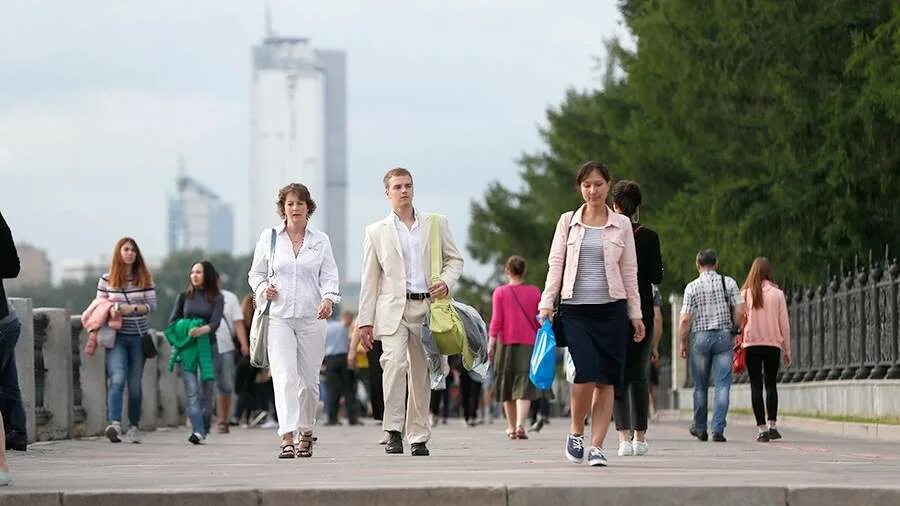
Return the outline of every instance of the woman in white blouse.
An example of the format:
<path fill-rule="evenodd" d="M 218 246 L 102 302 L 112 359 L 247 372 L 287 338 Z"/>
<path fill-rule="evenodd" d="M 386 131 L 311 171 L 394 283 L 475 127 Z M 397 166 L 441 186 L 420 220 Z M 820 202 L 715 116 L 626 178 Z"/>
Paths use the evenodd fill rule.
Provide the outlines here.
<path fill-rule="evenodd" d="M 273 382 L 281 443 L 279 458 L 311 457 L 314 439 L 312 431 L 319 400 L 319 373 L 325 352 L 325 320 L 332 314 L 332 304 L 340 302 L 338 273 L 329 238 L 326 234 L 309 226 L 309 220 L 317 207 L 305 185 L 293 183 L 282 188 L 278 193 L 277 210 L 283 220 L 276 228 L 263 230 L 256 246 L 248 280 L 256 296 L 257 307 L 263 307 L 266 300 L 271 301 L 267 351 Z M 274 256 L 269 256 L 273 229 L 276 237 Z"/>

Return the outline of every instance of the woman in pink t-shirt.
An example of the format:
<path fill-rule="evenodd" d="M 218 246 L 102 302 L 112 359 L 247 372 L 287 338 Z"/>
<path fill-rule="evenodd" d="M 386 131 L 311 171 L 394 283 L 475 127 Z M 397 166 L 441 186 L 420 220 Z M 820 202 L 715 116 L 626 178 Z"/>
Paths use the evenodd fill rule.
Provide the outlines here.
<path fill-rule="evenodd" d="M 502 402 L 508 423 L 507 434 L 508 439 L 528 439 L 524 426 L 532 400 L 552 397 L 551 392 L 539 390 L 529 381 L 529 366 L 538 326 L 537 322 L 538 306 L 541 295 L 538 287 L 522 283 L 527 269 L 524 258 L 512 255 L 506 262 L 505 272 L 509 282 L 495 289 L 492 298 L 492 317 L 489 330 L 489 358 L 494 368 L 493 397 Z"/>

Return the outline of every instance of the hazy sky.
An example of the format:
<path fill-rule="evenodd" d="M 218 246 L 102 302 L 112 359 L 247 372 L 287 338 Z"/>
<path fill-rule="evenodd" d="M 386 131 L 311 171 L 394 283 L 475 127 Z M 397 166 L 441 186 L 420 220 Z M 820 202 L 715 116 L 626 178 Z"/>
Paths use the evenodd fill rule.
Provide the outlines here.
<path fill-rule="evenodd" d="M 106 257 L 118 237 L 134 235 L 148 258 L 162 258 L 166 252 L 166 198 L 174 192 L 177 153 L 184 153 L 189 173 L 235 205 L 235 251 L 245 253 L 248 221 L 250 50 L 264 36 L 263 0 L 82 0 L 76 1 L 5 0 L 0 3 L 0 206 L 16 237 L 47 250 L 57 272 L 62 259 Z M 359 279 L 363 228 L 389 212 L 380 179 L 389 166 L 402 165 L 414 171 L 417 208 L 447 214 L 457 242 L 465 247 L 470 205 L 493 179 L 518 186 L 517 156 L 543 148 L 537 132 L 547 107 L 561 102 L 567 88 L 585 89 L 599 86 L 595 57 L 602 55 L 604 38 L 628 35 L 613 0 L 417 0 L 334 0 L 309 2 L 272 0 L 273 24 L 277 34 L 309 37 L 315 47 L 346 50 L 348 70 L 349 270 L 342 278 Z M 483 278 L 489 268 L 468 263 L 466 273 Z"/>

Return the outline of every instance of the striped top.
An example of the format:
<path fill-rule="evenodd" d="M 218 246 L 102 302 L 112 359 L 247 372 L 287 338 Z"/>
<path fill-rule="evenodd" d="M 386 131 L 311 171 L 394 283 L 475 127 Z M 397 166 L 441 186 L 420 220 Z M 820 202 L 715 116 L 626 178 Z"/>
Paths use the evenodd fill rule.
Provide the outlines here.
<path fill-rule="evenodd" d="M 141 305 L 146 304 L 149 310 L 148 314 L 156 309 L 157 301 L 155 289 L 153 285 L 147 288 L 141 288 L 133 286 L 133 278 L 129 277 L 127 286 L 123 289 L 109 286 L 109 273 L 105 273 L 99 280 L 96 297 L 109 299 L 113 303 Z M 149 324 L 146 315 L 133 313 L 123 316 L 123 325 L 119 332 L 126 334 L 144 335 L 149 329 Z"/>
<path fill-rule="evenodd" d="M 586 226 L 579 254 L 578 268 L 574 284 L 572 298 L 565 301 L 565 304 L 581 305 L 586 304 L 605 304 L 616 301 L 610 295 L 606 273 L 604 257 L 603 238 L 604 231 L 602 228 Z"/>

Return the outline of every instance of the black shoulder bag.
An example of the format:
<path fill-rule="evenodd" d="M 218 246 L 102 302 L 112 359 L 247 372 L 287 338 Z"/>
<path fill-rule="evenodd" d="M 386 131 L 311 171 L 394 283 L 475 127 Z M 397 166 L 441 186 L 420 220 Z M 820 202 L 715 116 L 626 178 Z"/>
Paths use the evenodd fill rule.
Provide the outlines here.
<path fill-rule="evenodd" d="M 142 331 L 141 342 L 143 352 L 145 359 L 155 358 L 158 354 L 157 346 L 153 337 L 148 328 L 148 331 Z M 123 294 L 126 300 L 126 303 L 131 304 L 129 299 L 125 290 L 123 288 Z"/>

